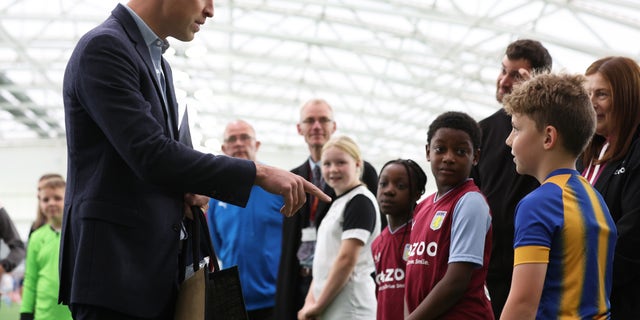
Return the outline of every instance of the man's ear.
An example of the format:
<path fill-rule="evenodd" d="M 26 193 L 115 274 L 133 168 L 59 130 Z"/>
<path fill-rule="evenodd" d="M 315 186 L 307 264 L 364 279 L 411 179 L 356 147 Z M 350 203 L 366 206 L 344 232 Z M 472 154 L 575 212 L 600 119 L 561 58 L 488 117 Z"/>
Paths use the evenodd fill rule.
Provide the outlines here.
<path fill-rule="evenodd" d="M 544 139 L 543 146 L 545 150 L 548 150 L 553 148 L 558 144 L 559 138 L 558 132 L 556 128 L 553 126 L 549 125 L 545 127 L 544 132 Z"/>
<path fill-rule="evenodd" d="M 296 125 L 297 131 L 299 135 L 303 135 L 303 132 L 302 132 L 300 123 L 297 123 Z"/>

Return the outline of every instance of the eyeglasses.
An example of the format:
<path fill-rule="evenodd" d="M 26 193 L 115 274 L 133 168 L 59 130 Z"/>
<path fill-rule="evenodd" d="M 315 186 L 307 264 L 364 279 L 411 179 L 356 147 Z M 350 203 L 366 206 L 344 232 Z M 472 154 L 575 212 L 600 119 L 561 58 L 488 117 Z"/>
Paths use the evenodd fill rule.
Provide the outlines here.
<path fill-rule="evenodd" d="M 253 137 L 247 134 L 241 134 L 239 135 L 233 135 L 228 137 L 223 141 L 226 143 L 234 143 L 239 140 L 239 141 L 243 142 L 247 142 L 253 139 Z"/>
<path fill-rule="evenodd" d="M 333 120 L 329 118 L 325 117 L 320 117 L 322 118 L 307 118 L 302 121 L 303 124 L 308 125 L 312 125 L 316 122 L 317 122 L 321 125 L 326 125 L 332 122 L 333 122 Z"/>

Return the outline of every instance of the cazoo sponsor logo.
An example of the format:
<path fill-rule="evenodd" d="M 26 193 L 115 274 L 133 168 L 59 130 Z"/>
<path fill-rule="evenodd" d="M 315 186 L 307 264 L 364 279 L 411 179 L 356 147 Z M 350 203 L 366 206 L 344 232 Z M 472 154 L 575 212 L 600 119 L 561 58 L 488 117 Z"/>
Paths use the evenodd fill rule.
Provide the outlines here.
<path fill-rule="evenodd" d="M 387 283 L 398 282 L 403 282 L 405 277 L 405 271 L 399 268 L 388 268 L 384 270 L 383 271 L 383 272 L 377 274 L 376 277 L 376 282 L 379 286 L 380 285 Z"/>
<path fill-rule="evenodd" d="M 428 256 L 435 257 L 437 253 L 437 250 L 438 246 L 436 242 L 431 242 L 427 244 L 423 241 L 420 242 L 411 244 L 411 249 L 409 253 L 409 257 L 419 256 L 423 256 L 426 253 Z"/>

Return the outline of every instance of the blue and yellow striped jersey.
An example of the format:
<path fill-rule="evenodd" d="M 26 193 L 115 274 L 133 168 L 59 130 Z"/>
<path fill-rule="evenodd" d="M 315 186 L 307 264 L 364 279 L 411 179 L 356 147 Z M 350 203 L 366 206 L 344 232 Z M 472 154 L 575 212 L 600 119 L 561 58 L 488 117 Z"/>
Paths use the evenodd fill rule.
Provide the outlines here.
<path fill-rule="evenodd" d="M 553 319 L 557 318 L 576 319 L 608 319 L 610 306 L 609 299 L 612 282 L 612 266 L 617 230 L 602 196 L 577 171 L 569 169 L 559 169 L 552 172 L 541 186 L 522 199 L 516 209 L 514 246 L 515 250 L 514 265 L 529 263 L 549 263 L 537 315 L 537 319 Z"/>

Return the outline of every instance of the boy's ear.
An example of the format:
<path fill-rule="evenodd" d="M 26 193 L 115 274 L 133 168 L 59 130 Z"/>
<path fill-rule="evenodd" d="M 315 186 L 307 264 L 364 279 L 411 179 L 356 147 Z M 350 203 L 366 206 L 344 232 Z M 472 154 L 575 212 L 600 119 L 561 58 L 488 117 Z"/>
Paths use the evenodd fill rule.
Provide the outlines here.
<path fill-rule="evenodd" d="M 481 149 L 480 148 L 476 148 L 478 149 L 475 149 L 473 160 L 473 166 L 475 166 L 477 165 L 480 158 L 481 153 Z"/>
<path fill-rule="evenodd" d="M 430 151 L 429 144 L 427 144 L 425 145 L 426 159 L 428 161 L 430 161 Z"/>
<path fill-rule="evenodd" d="M 557 129 L 553 126 L 549 125 L 545 127 L 544 132 L 544 139 L 543 146 L 545 150 L 548 150 L 554 148 L 558 143 L 559 137 Z"/>

